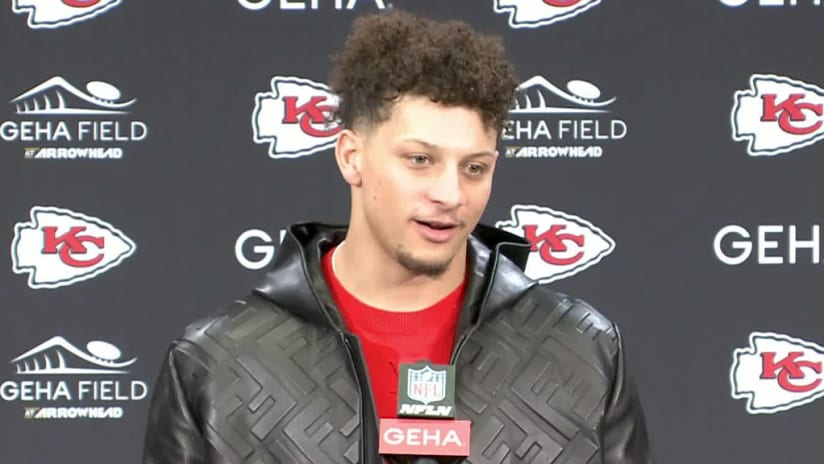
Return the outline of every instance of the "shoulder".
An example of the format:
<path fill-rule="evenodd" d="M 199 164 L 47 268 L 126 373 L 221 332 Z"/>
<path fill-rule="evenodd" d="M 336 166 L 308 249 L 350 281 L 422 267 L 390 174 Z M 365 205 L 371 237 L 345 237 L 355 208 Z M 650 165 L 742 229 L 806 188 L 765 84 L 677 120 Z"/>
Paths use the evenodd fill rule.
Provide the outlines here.
<path fill-rule="evenodd" d="M 172 357 L 180 359 L 186 359 L 188 364 L 198 365 L 205 369 L 237 359 L 245 352 L 256 351 L 266 347 L 273 349 L 291 336 L 298 336 L 294 332 L 308 329 L 310 325 L 289 312 L 254 294 L 249 294 L 245 298 L 236 300 L 220 308 L 211 314 L 190 324 L 172 345 Z"/>
<path fill-rule="evenodd" d="M 527 344 L 557 345 L 558 347 L 604 366 L 611 366 L 620 348 L 621 343 L 617 326 L 590 304 L 580 299 L 554 291 L 544 286 L 536 285 L 529 289 L 508 311 L 504 311 L 499 315 L 499 319 L 518 333 L 518 338 L 522 338 Z"/>
<path fill-rule="evenodd" d="M 228 384 L 237 381 L 263 383 L 275 380 L 287 388 L 305 388 L 309 381 L 322 382 L 345 363 L 340 351 L 333 348 L 341 342 L 332 329 L 311 323 L 255 293 L 222 307 L 214 313 L 189 325 L 181 337 L 174 341 L 168 355 L 168 368 L 178 377 L 178 381 L 193 403 L 208 402 L 217 391 L 229 388 Z"/>

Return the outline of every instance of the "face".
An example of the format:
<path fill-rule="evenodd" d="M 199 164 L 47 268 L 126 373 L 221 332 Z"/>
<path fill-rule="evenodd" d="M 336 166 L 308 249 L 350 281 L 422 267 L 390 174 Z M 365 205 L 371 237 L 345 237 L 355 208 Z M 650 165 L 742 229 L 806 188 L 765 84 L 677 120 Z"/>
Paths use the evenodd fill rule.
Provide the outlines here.
<path fill-rule="evenodd" d="M 467 238 L 480 219 L 491 193 L 492 177 L 497 157 L 495 130 L 485 127 L 478 111 L 463 107 L 446 106 L 431 102 L 427 97 L 403 96 L 395 102 L 390 119 L 360 133 L 362 151 L 358 159 L 359 185 L 353 185 L 353 221 L 363 221 L 359 228 L 370 235 L 369 239 L 402 266 L 413 273 L 436 277 L 446 271 L 456 256 L 464 257 Z"/>

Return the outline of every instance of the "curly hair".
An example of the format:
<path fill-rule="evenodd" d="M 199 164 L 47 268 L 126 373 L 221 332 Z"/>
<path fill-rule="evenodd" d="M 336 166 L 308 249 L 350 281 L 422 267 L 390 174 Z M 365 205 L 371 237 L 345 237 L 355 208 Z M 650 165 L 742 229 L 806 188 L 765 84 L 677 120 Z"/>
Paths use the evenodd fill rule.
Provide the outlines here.
<path fill-rule="evenodd" d="M 429 97 L 431 101 L 450 106 L 463 106 L 478 110 L 486 127 L 501 130 L 514 100 L 518 82 L 512 64 L 505 58 L 503 42 L 499 37 L 481 34 L 472 30 L 465 22 L 455 20 L 440 22 L 396 10 L 357 18 L 342 50 L 333 55 L 334 67 L 331 74 L 330 86 L 340 99 L 335 118 L 349 129 L 359 123 L 376 124 L 389 119 L 395 99 L 405 94 Z"/>

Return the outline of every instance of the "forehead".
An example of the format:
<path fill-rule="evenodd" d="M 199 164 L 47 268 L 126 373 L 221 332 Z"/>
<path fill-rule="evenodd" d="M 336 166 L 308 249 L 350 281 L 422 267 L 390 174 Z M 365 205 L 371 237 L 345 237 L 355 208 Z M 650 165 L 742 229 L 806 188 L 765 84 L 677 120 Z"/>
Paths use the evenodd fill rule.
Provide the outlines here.
<path fill-rule="evenodd" d="M 454 149 L 476 149 L 480 146 L 487 148 L 490 143 L 494 146 L 497 134 L 494 129 L 486 126 L 478 110 L 463 106 L 449 106 L 431 101 L 427 96 L 401 96 L 393 102 L 389 118 L 375 126 L 375 130 L 382 138 L 423 140 L 431 144 Z"/>

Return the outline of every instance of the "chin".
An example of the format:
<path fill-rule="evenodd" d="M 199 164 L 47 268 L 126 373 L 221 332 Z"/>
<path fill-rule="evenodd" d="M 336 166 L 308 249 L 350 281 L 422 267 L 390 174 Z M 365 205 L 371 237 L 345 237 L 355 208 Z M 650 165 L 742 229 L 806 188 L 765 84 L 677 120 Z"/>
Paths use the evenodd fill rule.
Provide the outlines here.
<path fill-rule="evenodd" d="M 406 249 L 399 247 L 396 258 L 399 264 L 413 273 L 433 277 L 438 277 L 444 273 L 449 267 L 454 257 L 454 253 L 446 254 L 442 253 L 430 254 L 428 257 L 417 253 L 413 253 Z"/>

